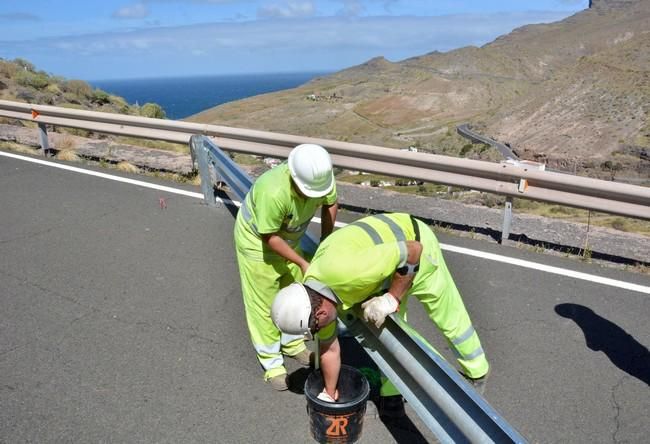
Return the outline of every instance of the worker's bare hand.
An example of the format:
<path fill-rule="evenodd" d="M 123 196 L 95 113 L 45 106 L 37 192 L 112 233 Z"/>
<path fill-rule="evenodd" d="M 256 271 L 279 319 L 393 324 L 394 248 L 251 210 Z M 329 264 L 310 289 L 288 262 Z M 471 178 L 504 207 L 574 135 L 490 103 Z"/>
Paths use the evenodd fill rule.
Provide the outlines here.
<path fill-rule="evenodd" d="M 372 298 L 362 304 L 363 313 L 363 317 L 366 322 L 372 322 L 378 329 L 382 326 L 385 320 L 386 316 L 396 311 L 399 305 L 397 299 L 391 294 L 387 292 L 383 295 Z"/>
<path fill-rule="evenodd" d="M 303 276 L 305 276 L 308 268 L 310 264 L 309 262 L 305 261 L 300 265 L 300 266 Z"/>
<path fill-rule="evenodd" d="M 334 395 L 333 397 L 327 392 L 325 388 L 324 388 L 322 392 L 316 397 L 319 399 L 328 402 L 330 402 L 335 403 L 338 398 L 338 390 L 336 390 Z"/>

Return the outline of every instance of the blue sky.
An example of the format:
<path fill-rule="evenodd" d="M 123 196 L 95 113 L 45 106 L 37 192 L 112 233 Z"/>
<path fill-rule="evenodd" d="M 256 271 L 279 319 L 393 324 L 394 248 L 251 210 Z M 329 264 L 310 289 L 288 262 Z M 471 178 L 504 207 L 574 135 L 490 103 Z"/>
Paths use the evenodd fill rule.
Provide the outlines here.
<path fill-rule="evenodd" d="M 373 57 L 380 56 L 396 61 L 437 50 L 446 51 L 468 45 L 480 46 L 524 24 L 557 21 L 588 7 L 588 0 L 487 1 L 483 0 L 156 0 L 1 0 L 0 5 L 0 57 L 7 59 L 22 57 L 34 63 L 38 68 L 57 75 L 88 80 L 266 72 L 331 71 L 359 64 Z"/>

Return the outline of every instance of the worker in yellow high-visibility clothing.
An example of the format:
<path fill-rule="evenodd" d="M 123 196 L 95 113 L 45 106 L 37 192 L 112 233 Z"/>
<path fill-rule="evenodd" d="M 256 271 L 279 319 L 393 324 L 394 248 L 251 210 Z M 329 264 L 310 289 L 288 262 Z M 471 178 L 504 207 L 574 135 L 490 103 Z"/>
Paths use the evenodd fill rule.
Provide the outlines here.
<path fill-rule="evenodd" d="M 339 397 L 336 389 L 341 362 L 339 345 L 336 333 L 337 310 L 347 310 L 361 302 L 364 319 L 380 329 L 387 315 L 396 312 L 405 322 L 407 314 L 407 298 L 412 295 L 419 300 L 430 318 L 446 338 L 455 352 L 463 374 L 478 388 L 484 384 L 489 368 L 482 346 L 452 277 L 445 263 L 436 237 L 427 225 L 405 213 L 370 215 L 336 231 L 320 244 L 301 283 L 294 283 L 279 291 L 272 305 L 272 317 L 279 329 L 286 333 L 301 334 L 309 338 L 317 333 L 320 340 L 320 358 L 325 387 L 319 398 L 333 402 Z M 380 416 L 392 418 L 404 415 L 403 397 L 385 377 L 380 392 Z"/>
<path fill-rule="evenodd" d="M 306 348 L 303 335 L 282 334 L 271 320 L 270 309 L 274 296 L 281 288 L 301 278 L 309 264 L 299 247 L 300 240 L 319 206 L 322 206 L 322 221 L 321 240 L 333 231 L 338 206 L 336 188 L 330 156 L 322 146 L 311 144 L 302 144 L 292 149 L 287 161 L 266 172 L 258 178 L 249 191 L 236 218 L 234 237 L 247 323 L 252 342 L 259 361 L 264 371 L 264 378 L 276 390 L 288 389 L 287 374 L 282 355 L 293 357 L 304 366 L 309 366 L 314 354 Z"/>

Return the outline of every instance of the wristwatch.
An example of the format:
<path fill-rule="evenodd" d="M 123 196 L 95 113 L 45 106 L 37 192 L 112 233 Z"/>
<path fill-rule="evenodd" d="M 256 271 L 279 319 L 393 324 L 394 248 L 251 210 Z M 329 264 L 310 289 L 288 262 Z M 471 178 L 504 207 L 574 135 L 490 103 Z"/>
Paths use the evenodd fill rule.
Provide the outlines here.
<path fill-rule="evenodd" d="M 419 262 L 415 264 L 413 264 L 407 263 L 403 266 L 396 269 L 397 273 L 403 276 L 408 275 L 412 275 L 418 272 L 419 270 Z"/>

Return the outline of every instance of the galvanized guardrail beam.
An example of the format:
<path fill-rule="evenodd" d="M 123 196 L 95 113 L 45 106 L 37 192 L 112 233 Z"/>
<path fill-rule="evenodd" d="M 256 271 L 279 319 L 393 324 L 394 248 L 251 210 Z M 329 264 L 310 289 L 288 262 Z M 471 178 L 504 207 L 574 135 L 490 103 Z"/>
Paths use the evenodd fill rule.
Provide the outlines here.
<path fill-rule="evenodd" d="M 408 152 L 382 147 L 353 143 L 196 123 L 155 119 L 22 103 L 0 100 L 0 116 L 64 126 L 87 129 L 93 131 L 178 142 L 186 144 L 193 133 L 210 136 L 223 149 L 245 153 L 277 157 L 286 157 L 293 146 L 302 143 L 318 143 L 329 151 L 336 166 L 398 177 L 404 177 L 503 195 L 515 198 L 524 198 L 625 216 L 650 220 L 650 188 L 558 173 L 518 167 L 513 165 L 501 164 L 422 153 Z"/>

